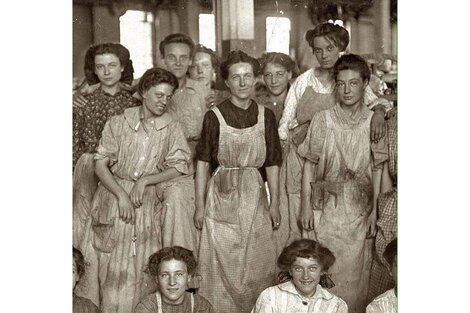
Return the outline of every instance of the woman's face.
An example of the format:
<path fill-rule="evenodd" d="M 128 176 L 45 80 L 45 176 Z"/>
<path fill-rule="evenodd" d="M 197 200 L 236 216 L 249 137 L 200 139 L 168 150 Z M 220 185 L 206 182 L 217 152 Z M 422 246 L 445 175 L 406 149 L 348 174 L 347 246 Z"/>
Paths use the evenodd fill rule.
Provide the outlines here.
<path fill-rule="evenodd" d="M 264 81 L 269 91 L 272 95 L 277 96 L 283 93 L 287 89 L 289 81 L 292 77 L 292 73 L 287 71 L 284 67 L 279 64 L 273 63 L 268 63 L 264 69 L 263 75 Z"/>
<path fill-rule="evenodd" d="M 202 52 L 197 52 L 194 57 L 191 65 L 189 68 L 190 78 L 203 82 L 205 85 L 209 85 L 212 81 L 214 76 L 214 69 L 212 66 L 211 57 L 209 54 Z"/>
<path fill-rule="evenodd" d="M 114 87 L 120 80 L 124 69 L 120 62 L 119 58 L 113 54 L 99 54 L 101 55 L 96 55 L 94 59 L 95 65 L 94 73 L 98 76 L 100 83 L 108 87 Z"/>
<path fill-rule="evenodd" d="M 328 69 L 332 68 L 339 57 L 340 51 L 339 49 L 334 43 L 324 36 L 319 37 L 315 37 L 313 41 L 313 46 L 312 50 L 320 65 L 324 69 Z"/>
<path fill-rule="evenodd" d="M 251 96 L 255 82 L 255 77 L 251 63 L 236 63 L 230 66 L 227 80 L 225 82 L 229 88 L 233 97 L 237 98 L 241 100 L 246 100 Z"/>
<path fill-rule="evenodd" d="M 362 101 L 366 87 L 367 87 L 368 81 L 364 81 L 358 71 L 350 70 L 339 70 L 336 80 L 336 90 L 340 103 L 347 106 L 353 106 Z"/>
<path fill-rule="evenodd" d="M 143 100 L 143 106 L 144 112 L 146 117 L 152 117 L 161 116 L 166 110 L 167 105 L 170 101 L 174 91 L 174 89 L 172 85 L 166 83 L 162 83 L 148 89 L 142 96 Z"/>
<path fill-rule="evenodd" d="M 306 297 L 310 297 L 314 295 L 322 273 L 322 267 L 316 259 L 312 258 L 308 258 L 296 257 L 296 259 L 292 265 L 289 272 L 292 277 L 292 281 L 300 295 Z"/>
<path fill-rule="evenodd" d="M 179 260 L 172 259 L 167 261 L 162 261 L 159 266 L 159 270 L 157 278 L 157 281 L 162 298 L 163 301 L 168 304 L 179 304 L 183 303 L 185 291 L 188 287 L 187 285 L 191 278 L 188 272 L 186 263 Z"/>

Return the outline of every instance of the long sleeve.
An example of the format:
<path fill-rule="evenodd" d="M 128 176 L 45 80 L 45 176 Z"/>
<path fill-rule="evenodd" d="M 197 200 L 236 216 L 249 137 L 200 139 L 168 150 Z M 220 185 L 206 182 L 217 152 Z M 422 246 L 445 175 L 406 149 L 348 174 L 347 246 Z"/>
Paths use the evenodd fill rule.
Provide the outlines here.
<path fill-rule="evenodd" d="M 97 160 L 103 159 L 107 157 L 111 160 L 111 165 L 117 162 L 118 155 L 119 149 L 119 145 L 118 141 L 115 136 L 116 127 L 122 117 L 116 116 L 108 120 L 105 125 L 102 134 L 97 151 L 95 154 L 94 159 Z"/>

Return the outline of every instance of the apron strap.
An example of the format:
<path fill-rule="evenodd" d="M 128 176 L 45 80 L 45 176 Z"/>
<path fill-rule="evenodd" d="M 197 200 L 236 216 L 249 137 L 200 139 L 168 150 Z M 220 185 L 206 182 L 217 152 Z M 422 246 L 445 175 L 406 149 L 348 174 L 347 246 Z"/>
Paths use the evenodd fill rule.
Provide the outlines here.
<path fill-rule="evenodd" d="M 157 308 L 157 313 L 163 313 L 162 305 L 162 301 L 160 292 L 158 291 L 156 292 Z"/>
<path fill-rule="evenodd" d="M 215 107 L 211 109 L 216 115 L 217 118 L 219 122 L 220 126 L 227 126 L 226 122 L 221 113 L 218 107 Z"/>
<path fill-rule="evenodd" d="M 258 108 L 258 112 L 257 123 L 260 124 L 264 124 L 265 122 L 265 115 L 264 113 L 265 107 L 261 105 L 257 104 Z"/>
<path fill-rule="evenodd" d="M 191 313 L 194 313 L 194 296 L 191 292 L 190 294 L 191 306 Z"/>

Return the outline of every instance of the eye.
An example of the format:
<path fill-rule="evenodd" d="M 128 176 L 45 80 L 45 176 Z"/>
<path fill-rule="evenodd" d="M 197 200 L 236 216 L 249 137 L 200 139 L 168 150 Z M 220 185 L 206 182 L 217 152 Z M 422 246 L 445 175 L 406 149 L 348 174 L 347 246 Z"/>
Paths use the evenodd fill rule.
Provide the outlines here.
<path fill-rule="evenodd" d="M 284 77 L 285 73 L 286 72 L 277 72 L 277 76 L 280 77 Z"/>
<path fill-rule="evenodd" d="M 167 273 L 164 273 L 160 274 L 161 279 L 162 278 L 164 278 L 168 277 L 168 274 Z"/>
<path fill-rule="evenodd" d="M 344 87 L 345 84 L 342 82 L 338 82 L 337 81 L 336 86 L 341 88 Z"/>
<path fill-rule="evenodd" d="M 352 87 L 357 87 L 359 83 L 358 81 L 353 81 L 350 83 Z"/>
<path fill-rule="evenodd" d="M 266 77 L 270 77 L 268 78 L 272 77 L 272 74 L 271 73 L 267 73 L 263 75 Z"/>
<path fill-rule="evenodd" d="M 113 67 L 114 68 L 118 66 L 117 63 L 112 63 L 111 62 L 110 67 Z"/>
<path fill-rule="evenodd" d="M 180 59 L 181 61 L 185 61 L 189 58 L 186 56 L 181 56 Z"/>
<path fill-rule="evenodd" d="M 317 267 L 311 267 L 310 266 L 309 271 L 314 272 L 317 270 Z"/>
<path fill-rule="evenodd" d="M 321 49 L 319 48 L 314 48 L 313 51 L 315 53 L 321 53 Z"/>
<path fill-rule="evenodd" d="M 294 267 L 294 271 L 298 272 L 302 271 L 302 268 L 298 267 Z"/>
<path fill-rule="evenodd" d="M 330 46 L 327 47 L 328 52 L 329 51 L 331 51 L 335 48 L 334 47 L 330 45 Z"/>
<path fill-rule="evenodd" d="M 98 69 L 102 69 L 103 67 L 103 65 L 95 65 L 95 68 Z"/>

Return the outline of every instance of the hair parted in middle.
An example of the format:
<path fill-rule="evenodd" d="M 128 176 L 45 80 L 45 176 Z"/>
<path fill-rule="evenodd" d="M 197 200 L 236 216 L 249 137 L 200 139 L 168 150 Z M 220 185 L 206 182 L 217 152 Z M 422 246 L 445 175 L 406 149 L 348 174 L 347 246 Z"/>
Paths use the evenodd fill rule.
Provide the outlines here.
<path fill-rule="evenodd" d="M 228 79 L 229 70 L 232 65 L 239 63 L 247 63 L 251 64 L 253 70 L 254 76 L 258 76 L 260 69 L 260 65 L 258 61 L 244 52 L 240 50 L 233 50 L 235 51 L 230 51 L 228 55 L 222 64 L 221 63 L 220 70 L 221 76 L 224 80 Z"/>
<path fill-rule="evenodd" d="M 159 50 L 163 58 L 164 56 L 165 58 L 165 46 L 172 43 L 181 43 L 185 44 L 189 47 L 190 51 L 190 56 L 191 60 L 194 55 L 195 45 L 192 39 L 188 35 L 181 33 L 174 33 L 176 34 L 171 34 L 167 36 L 160 42 L 159 46 Z"/>
<path fill-rule="evenodd" d="M 157 276 L 159 272 L 160 264 L 164 261 L 177 260 L 185 263 L 187 267 L 187 271 L 189 275 L 193 275 L 197 267 L 197 263 L 192 252 L 192 251 L 179 246 L 172 246 L 170 247 L 165 247 L 154 253 L 149 257 L 148 263 L 146 271 L 148 273 L 152 276 Z"/>
<path fill-rule="evenodd" d="M 333 42 L 340 52 L 344 51 L 348 45 L 350 40 L 348 31 L 343 27 L 329 22 L 325 22 L 318 25 L 313 29 L 307 31 L 305 38 L 311 48 L 314 48 L 314 38 L 319 37 L 326 37 L 329 41 Z"/>
<path fill-rule="evenodd" d="M 146 71 L 141 78 L 138 85 L 138 91 L 141 96 L 148 90 L 153 87 L 160 84 L 165 83 L 173 86 L 173 91 L 177 89 L 179 85 L 178 81 L 175 75 L 168 71 L 164 69 L 160 68 L 153 68 Z"/>
<path fill-rule="evenodd" d="M 354 54 L 347 54 L 340 57 L 336 62 L 333 68 L 333 75 L 335 80 L 336 80 L 339 72 L 343 70 L 350 70 L 355 71 L 359 73 L 363 81 L 370 81 L 371 72 L 367 63 L 361 56 Z"/>

